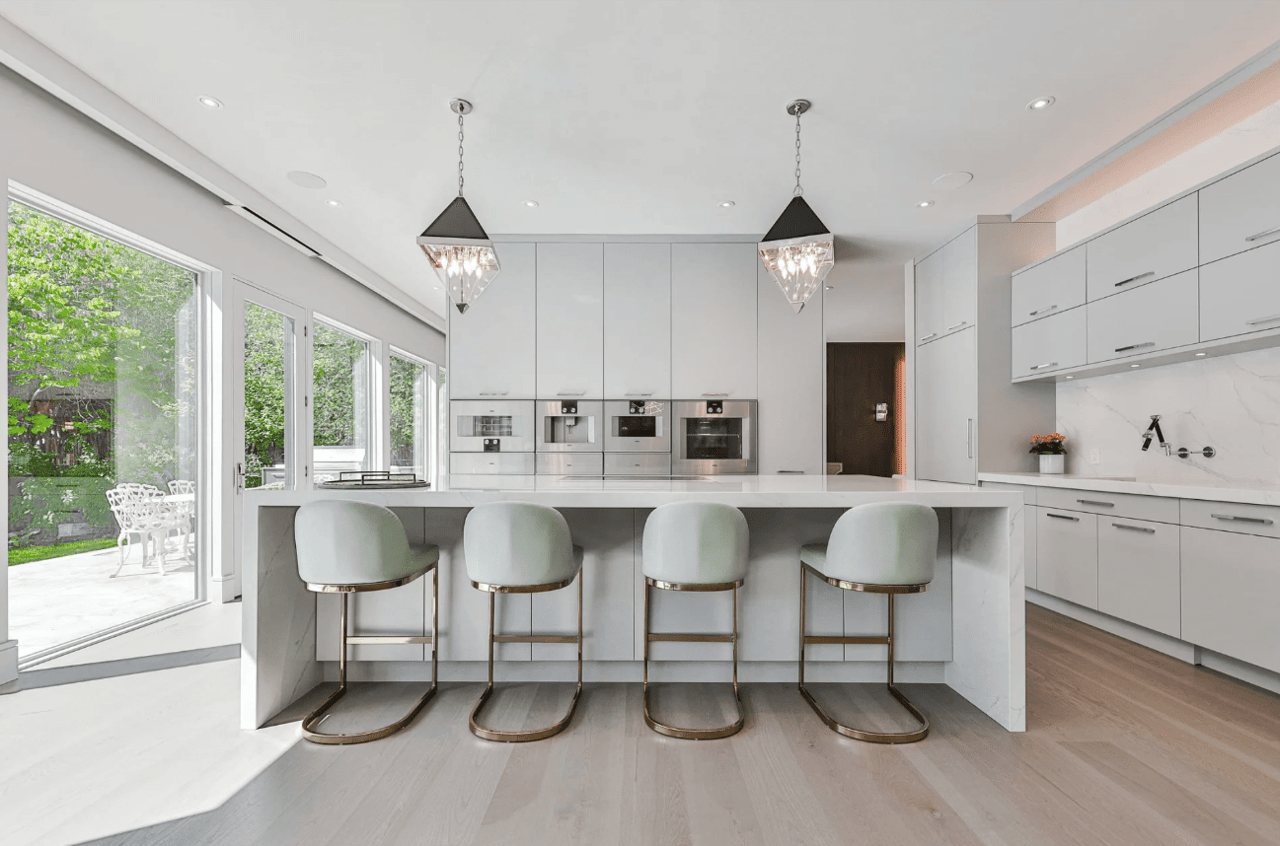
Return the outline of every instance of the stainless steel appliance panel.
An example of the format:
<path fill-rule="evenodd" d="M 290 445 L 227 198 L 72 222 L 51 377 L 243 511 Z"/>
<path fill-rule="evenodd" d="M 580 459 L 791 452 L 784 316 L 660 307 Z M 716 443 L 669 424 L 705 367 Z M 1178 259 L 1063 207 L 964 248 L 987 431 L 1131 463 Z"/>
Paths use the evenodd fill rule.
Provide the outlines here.
<path fill-rule="evenodd" d="M 487 453 L 466 452 L 450 454 L 450 474 L 467 475 L 473 474 L 494 475 L 533 475 L 535 471 L 535 455 L 531 453 Z"/>
<path fill-rule="evenodd" d="M 538 453 L 536 457 L 537 475 L 557 475 L 590 476 L 598 477 L 603 475 L 603 455 L 599 453 Z"/>
<path fill-rule="evenodd" d="M 538 401 L 537 406 L 537 453 L 602 453 L 602 439 L 603 403 L 599 401 L 582 401 L 574 399 L 563 399 L 552 401 Z"/>
<path fill-rule="evenodd" d="M 605 435 L 604 446 L 605 452 L 667 453 L 671 452 L 670 415 L 671 402 L 666 401 L 641 399 L 637 400 L 611 400 L 604 404 Z"/>
<path fill-rule="evenodd" d="M 530 400 L 499 401 L 479 400 L 455 400 L 450 403 L 450 453 L 533 453 L 535 444 L 535 403 Z"/>
<path fill-rule="evenodd" d="M 673 401 L 672 408 L 675 423 L 672 436 L 672 475 L 696 474 L 705 475 L 738 474 L 753 474 L 757 473 L 756 430 L 755 423 L 757 402 L 752 400 Z"/>
<path fill-rule="evenodd" d="M 669 453 L 658 454 L 652 453 L 604 453 L 604 476 L 643 476 L 668 477 L 671 473 L 671 457 Z"/>

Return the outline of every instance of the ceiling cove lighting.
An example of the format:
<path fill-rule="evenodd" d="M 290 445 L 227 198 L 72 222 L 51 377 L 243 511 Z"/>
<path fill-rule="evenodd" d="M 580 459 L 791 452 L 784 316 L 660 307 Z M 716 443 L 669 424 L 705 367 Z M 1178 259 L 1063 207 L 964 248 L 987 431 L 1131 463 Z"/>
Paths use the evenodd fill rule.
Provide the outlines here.
<path fill-rule="evenodd" d="M 787 298 L 795 313 L 799 313 L 812 295 L 821 285 L 834 264 L 834 237 L 804 200 L 800 179 L 801 115 L 811 107 L 811 101 L 800 99 L 787 104 L 786 112 L 796 118 L 795 167 L 796 184 L 791 201 L 758 245 L 759 253 L 764 266 Z"/>
<path fill-rule="evenodd" d="M 450 110 L 458 115 L 458 195 L 420 235 L 417 241 L 446 289 L 449 297 L 460 313 L 464 313 L 481 295 L 501 269 L 493 244 L 463 196 L 463 130 L 464 116 L 474 111 L 472 104 L 462 98 L 450 101 Z"/>

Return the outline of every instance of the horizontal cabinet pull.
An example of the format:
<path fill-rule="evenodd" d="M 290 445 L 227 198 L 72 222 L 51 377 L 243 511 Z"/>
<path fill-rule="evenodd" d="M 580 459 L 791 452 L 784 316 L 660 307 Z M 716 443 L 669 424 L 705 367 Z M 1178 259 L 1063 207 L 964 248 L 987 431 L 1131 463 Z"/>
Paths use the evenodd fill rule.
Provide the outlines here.
<path fill-rule="evenodd" d="M 509 391 L 503 391 L 499 392 L 480 392 L 479 396 L 504 396 L 508 395 Z"/>
<path fill-rule="evenodd" d="M 1263 525 L 1273 525 L 1273 519 L 1242 516 L 1218 514 L 1210 514 L 1212 518 L 1220 520 L 1251 523 Z"/>
<path fill-rule="evenodd" d="M 1114 503 L 1111 502 L 1082 499 L 1076 499 L 1079 504 L 1090 505 L 1104 507 L 1114 507 Z"/>
<path fill-rule="evenodd" d="M 586 395 L 587 391 L 578 391 L 576 392 L 557 392 L 556 397 L 581 397 Z"/>
<path fill-rule="evenodd" d="M 1079 517 L 1049 512 L 1046 512 L 1046 516 L 1051 518 L 1068 520 L 1077 522 L 1081 519 Z"/>
<path fill-rule="evenodd" d="M 1029 312 L 1029 316 L 1036 316 L 1042 313 L 1050 311 L 1058 308 L 1058 304 L 1053 304 L 1037 310 Z"/>
<path fill-rule="evenodd" d="M 1155 533 L 1155 529 L 1150 527 L 1144 527 L 1127 524 L 1115 523 L 1113 521 L 1112 525 L 1116 528 L 1153 534 Z"/>
<path fill-rule="evenodd" d="M 931 339 L 937 336 L 939 334 L 936 332 L 924 336 L 919 340 L 926 341 Z"/>
<path fill-rule="evenodd" d="M 1050 367 L 1058 366 L 1058 362 L 1054 361 L 1054 362 L 1045 363 L 1033 366 L 1029 369 L 1033 371 Z"/>
<path fill-rule="evenodd" d="M 1280 232 L 1280 227 L 1275 227 L 1244 238 L 1245 242 L 1252 242 Z"/>
<path fill-rule="evenodd" d="M 1271 316 L 1259 318 L 1247 321 L 1245 325 L 1252 326 L 1271 322 L 1280 321 L 1280 314 Z"/>
<path fill-rule="evenodd" d="M 807 471 L 800 469 L 780 469 L 775 472 L 778 474 L 796 474 L 803 475 Z"/>
<path fill-rule="evenodd" d="M 1155 342 L 1145 342 L 1118 348 L 1115 348 L 1114 352 L 1120 352 L 1133 350 L 1155 346 Z"/>
<path fill-rule="evenodd" d="M 1114 287 L 1119 287 L 1149 277 L 1156 276 L 1155 271 L 1149 271 L 1121 281 L 1114 284 Z"/>
<path fill-rule="evenodd" d="M 702 396 L 705 397 L 728 397 L 730 393 L 703 393 Z"/>
<path fill-rule="evenodd" d="M 625 393 L 624 396 L 627 397 L 652 397 L 654 394 L 654 392 L 634 392 L 632 393 Z"/>
<path fill-rule="evenodd" d="M 958 323 L 947 327 L 945 331 L 949 331 L 967 325 L 968 321 L 962 321 Z"/>

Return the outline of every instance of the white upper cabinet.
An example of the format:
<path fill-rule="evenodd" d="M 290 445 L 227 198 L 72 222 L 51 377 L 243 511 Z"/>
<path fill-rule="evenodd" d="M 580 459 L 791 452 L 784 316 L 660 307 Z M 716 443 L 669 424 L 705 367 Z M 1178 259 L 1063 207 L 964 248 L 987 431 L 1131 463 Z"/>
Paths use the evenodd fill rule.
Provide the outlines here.
<path fill-rule="evenodd" d="M 916 265 L 916 343 L 922 344 L 974 325 L 976 309 L 976 255 L 977 227 L 971 227 L 965 233 L 949 242 Z"/>
<path fill-rule="evenodd" d="M 1086 308 L 1078 307 L 1069 311 L 1041 320 L 1015 327 L 1012 336 L 1012 378 L 1017 379 L 1024 377 L 1038 376 L 1055 371 L 1080 366 L 1087 363 L 1086 337 Z"/>
<path fill-rule="evenodd" d="M 531 243 L 500 243 L 494 245 L 502 270 L 464 315 L 450 304 L 449 341 L 449 392 L 452 399 L 503 397 L 511 399 L 534 399 L 536 384 L 535 346 L 537 329 L 535 319 L 537 270 L 536 245 Z"/>
<path fill-rule="evenodd" d="M 1199 234 L 1200 262 L 1206 264 L 1280 238 L 1280 154 L 1264 160 L 1200 190 L 1199 195 L 1200 229 Z"/>
<path fill-rule="evenodd" d="M 1200 341 L 1207 341 L 1266 330 L 1280 329 L 1280 243 L 1266 246 L 1214 262 L 1200 268 Z"/>
<path fill-rule="evenodd" d="M 941 324 L 943 307 L 942 298 L 944 273 L 943 266 L 946 257 L 943 248 L 926 257 L 915 265 L 915 340 L 917 345 L 936 339 L 941 334 L 937 327 Z"/>
<path fill-rule="evenodd" d="M 603 300 L 603 245 L 598 243 L 538 243 L 537 248 L 537 398 L 603 398 L 603 343 L 604 323 Z"/>
<path fill-rule="evenodd" d="M 606 398 L 650 397 L 668 400 L 671 390 L 671 244 L 604 244 L 604 393 Z"/>
<path fill-rule="evenodd" d="M 1087 305 L 1088 341 L 1088 362 L 1092 363 L 1127 357 L 1196 343 L 1199 339 L 1198 274 L 1195 269 L 1143 287 Z"/>
<path fill-rule="evenodd" d="M 1086 248 L 1088 301 L 1092 301 L 1123 292 L 1195 267 L 1198 262 L 1197 231 L 1197 197 L 1192 194 L 1144 215 L 1087 243 Z"/>
<path fill-rule="evenodd" d="M 1016 326 L 1064 312 L 1084 303 L 1086 299 L 1086 266 L 1084 246 L 1080 246 L 1042 262 L 1012 276 L 1012 325 Z"/>
<path fill-rule="evenodd" d="M 671 249 L 672 344 L 672 399 L 728 398 L 757 399 L 757 252 L 755 243 L 712 243 L 708 244 L 672 244 Z"/>
<path fill-rule="evenodd" d="M 823 290 L 818 290 L 799 314 L 794 313 L 789 302 L 761 263 L 757 263 L 758 279 L 759 347 L 758 462 L 758 474 L 797 473 L 821 475 L 825 472 L 825 457 L 823 453 L 823 383 L 825 378 L 823 324 Z"/>

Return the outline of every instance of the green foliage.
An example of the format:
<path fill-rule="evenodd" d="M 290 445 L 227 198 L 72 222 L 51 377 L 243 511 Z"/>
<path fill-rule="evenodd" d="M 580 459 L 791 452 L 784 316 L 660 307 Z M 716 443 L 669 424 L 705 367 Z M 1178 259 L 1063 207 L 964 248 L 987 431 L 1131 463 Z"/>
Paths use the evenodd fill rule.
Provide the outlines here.
<path fill-rule="evenodd" d="M 98 539 L 57 544 L 41 547 L 33 547 L 17 549 L 10 549 L 8 555 L 8 566 L 14 566 L 31 562 L 109 548 L 116 545 L 116 541 L 112 539 Z"/>
<path fill-rule="evenodd" d="M 392 355 L 390 359 L 390 407 L 391 461 L 394 466 L 410 466 L 414 464 L 415 435 L 419 418 L 426 415 L 420 408 L 426 368 L 414 362 Z"/>
<path fill-rule="evenodd" d="M 317 322 L 314 327 L 312 351 L 313 381 L 313 443 L 317 446 L 367 446 L 356 442 L 357 430 L 356 424 L 357 394 L 362 386 L 357 384 L 357 376 L 364 373 L 367 348 L 364 342 L 325 324 Z"/>

